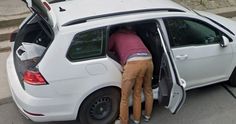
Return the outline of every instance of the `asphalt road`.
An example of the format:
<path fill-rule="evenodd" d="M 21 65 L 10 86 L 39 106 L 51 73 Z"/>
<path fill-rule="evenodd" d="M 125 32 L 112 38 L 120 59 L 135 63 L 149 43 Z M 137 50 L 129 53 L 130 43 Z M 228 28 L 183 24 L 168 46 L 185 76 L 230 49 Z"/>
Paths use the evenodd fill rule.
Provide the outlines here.
<path fill-rule="evenodd" d="M 187 98 L 185 103 L 181 110 L 177 114 L 173 115 L 167 110 L 163 107 L 155 103 L 154 106 L 153 116 L 149 124 L 235 124 L 236 122 L 235 113 L 236 115 L 236 99 L 232 95 L 236 94 L 236 88 L 229 87 L 225 88 L 222 84 L 218 84 L 210 86 L 191 90 L 187 92 Z M 20 114 L 16 107 L 16 105 L 12 102 L 0 105 L 0 124 L 80 124 L 75 121 L 59 122 L 37 123 L 31 121 L 26 119 L 25 117 Z"/>

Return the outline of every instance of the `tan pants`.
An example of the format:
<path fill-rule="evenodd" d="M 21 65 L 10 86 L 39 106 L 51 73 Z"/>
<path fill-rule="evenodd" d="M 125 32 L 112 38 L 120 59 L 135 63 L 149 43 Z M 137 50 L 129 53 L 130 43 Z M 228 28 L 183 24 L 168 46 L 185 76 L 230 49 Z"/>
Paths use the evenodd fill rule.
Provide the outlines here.
<path fill-rule="evenodd" d="M 145 115 L 150 116 L 151 116 L 153 104 L 153 95 L 152 91 L 151 82 L 153 70 L 153 64 L 151 59 L 147 60 L 144 60 L 130 61 L 124 66 L 124 70 L 122 79 L 121 90 L 121 94 L 120 113 L 120 118 L 121 124 L 128 124 L 129 118 L 128 103 L 130 94 L 133 88 L 133 110 L 134 120 L 139 121 L 140 121 L 141 115 L 141 95 L 142 87 L 143 87 L 145 98 Z"/>

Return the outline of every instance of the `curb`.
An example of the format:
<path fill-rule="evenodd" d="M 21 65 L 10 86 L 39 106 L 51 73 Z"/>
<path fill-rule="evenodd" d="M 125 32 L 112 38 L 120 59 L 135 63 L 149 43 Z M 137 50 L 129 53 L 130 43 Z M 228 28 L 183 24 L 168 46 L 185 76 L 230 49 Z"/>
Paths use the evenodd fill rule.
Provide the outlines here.
<path fill-rule="evenodd" d="M 11 49 L 10 45 L 9 47 L 0 48 L 0 53 L 7 52 L 9 52 Z M 1 104 L 1 100 L 0 98 L 0 102 Z"/>
<path fill-rule="evenodd" d="M 2 16 L 0 16 L 0 28 L 4 28 L 8 27 L 17 26 L 20 24 L 21 24 L 21 23 L 27 16 L 31 14 L 30 12 L 22 12 L 22 13 L 10 15 Z"/>
<path fill-rule="evenodd" d="M 0 28 L 0 44 L 2 42 L 10 39 L 11 33 L 18 29 L 19 25 L 12 25 L 14 26 L 9 26 L 5 28 Z"/>
<path fill-rule="evenodd" d="M 231 18 L 236 16 L 236 10 L 234 11 L 223 13 L 217 14 L 228 18 Z"/>
<path fill-rule="evenodd" d="M 7 33 L 0 34 L 0 42 L 4 42 L 5 40 L 9 40 L 11 33 L 11 32 Z"/>
<path fill-rule="evenodd" d="M 236 16 L 236 6 L 232 6 L 234 7 L 229 7 L 215 9 L 207 10 L 205 11 L 209 12 L 214 13 L 221 16 L 228 18 L 231 18 Z"/>
<path fill-rule="evenodd" d="M 30 13 L 29 12 L 25 12 L 20 14 L 9 16 L 0 16 L 0 29 L 2 29 L 12 27 L 18 27 L 22 22 Z M 11 33 L 15 30 L 10 30 L 12 29 L 8 30 L 10 31 L 0 32 L 0 43 L 2 42 L 6 42 L 4 41 L 9 40 Z M 0 48 L 0 53 L 5 52 L 7 52 L 11 50 L 11 48 L 9 45 L 8 47 Z M 0 101 L 1 103 L 1 99 Z"/>
<path fill-rule="evenodd" d="M 1 20 L 0 23 L 0 28 L 4 28 L 14 26 L 20 25 L 21 23 L 26 17 L 21 17 L 19 18 L 12 19 L 6 20 Z"/>

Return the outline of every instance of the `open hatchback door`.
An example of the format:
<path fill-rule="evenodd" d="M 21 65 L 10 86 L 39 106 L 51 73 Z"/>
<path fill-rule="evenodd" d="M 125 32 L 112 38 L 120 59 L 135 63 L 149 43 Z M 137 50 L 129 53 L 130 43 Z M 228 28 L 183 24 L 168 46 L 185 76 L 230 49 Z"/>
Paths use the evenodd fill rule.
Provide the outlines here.
<path fill-rule="evenodd" d="M 186 93 L 184 89 L 184 88 L 186 85 L 185 81 L 179 77 L 179 74 L 173 58 L 172 52 L 171 52 L 169 47 L 165 41 L 164 43 L 164 40 L 162 36 L 162 34 L 159 28 L 158 27 L 158 32 L 160 36 L 161 41 L 164 51 L 162 58 L 160 70 L 159 79 L 159 85 L 158 100 L 160 104 L 165 106 L 167 108 L 174 114 L 181 108 L 184 102 L 186 97 Z"/>
<path fill-rule="evenodd" d="M 25 2 L 30 10 L 35 13 L 42 17 L 50 26 L 55 27 L 56 25 L 56 18 L 55 14 L 54 14 L 52 9 L 49 3 L 45 0 L 21 0 Z"/>

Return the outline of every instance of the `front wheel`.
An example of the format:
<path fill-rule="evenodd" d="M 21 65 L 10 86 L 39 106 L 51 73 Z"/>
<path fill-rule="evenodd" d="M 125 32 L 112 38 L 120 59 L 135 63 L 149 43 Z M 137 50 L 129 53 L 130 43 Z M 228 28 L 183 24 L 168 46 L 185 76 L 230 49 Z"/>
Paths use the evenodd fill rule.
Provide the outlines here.
<path fill-rule="evenodd" d="M 117 88 L 103 88 L 93 93 L 86 98 L 82 104 L 79 110 L 79 114 L 78 116 L 81 123 L 82 124 L 110 124 L 115 121 L 116 118 L 118 113 L 120 100 L 120 90 Z"/>

